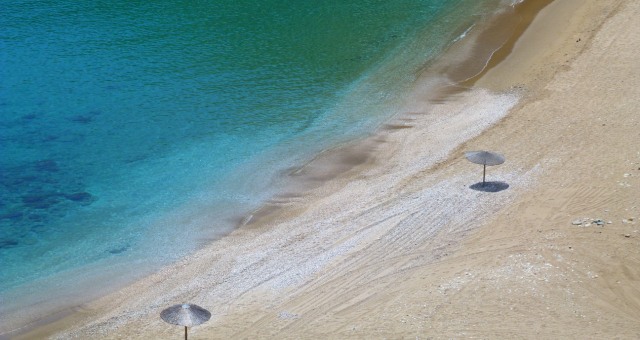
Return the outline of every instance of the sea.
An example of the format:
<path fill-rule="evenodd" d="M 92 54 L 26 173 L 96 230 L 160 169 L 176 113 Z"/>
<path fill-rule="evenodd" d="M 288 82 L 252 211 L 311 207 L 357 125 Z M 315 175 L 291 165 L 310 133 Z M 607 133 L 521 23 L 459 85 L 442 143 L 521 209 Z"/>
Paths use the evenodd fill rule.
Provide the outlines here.
<path fill-rule="evenodd" d="M 511 2 L 502 0 L 397 0 L 249 1 L 245 0 L 139 1 L 4 0 L 0 12 L 0 316 L 27 307 L 49 306 L 53 310 L 68 307 L 149 274 L 232 231 L 240 219 L 274 195 L 287 182 L 287 170 L 305 163 L 322 151 L 366 137 L 396 113 L 404 91 L 410 88 L 419 71 L 431 63 L 476 24 Z"/>

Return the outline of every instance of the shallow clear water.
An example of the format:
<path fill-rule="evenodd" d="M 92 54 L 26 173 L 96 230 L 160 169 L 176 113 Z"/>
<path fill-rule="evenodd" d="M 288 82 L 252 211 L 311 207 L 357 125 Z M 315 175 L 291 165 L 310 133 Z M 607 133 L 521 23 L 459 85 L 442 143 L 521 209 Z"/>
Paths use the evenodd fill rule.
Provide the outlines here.
<path fill-rule="evenodd" d="M 75 268 L 95 265 L 120 277 L 128 275 L 131 263 L 151 269 L 187 253 L 202 239 L 214 237 L 233 227 L 232 218 L 260 204 L 278 188 L 277 173 L 288 167 L 302 162 L 317 152 L 368 133 L 393 112 L 399 93 L 409 85 L 417 69 L 436 56 L 480 16 L 493 8 L 496 1 L 458 0 L 338 1 L 198 1 L 186 3 L 133 1 L 90 2 L 35 0 L 15 0 L 3 4 L 0 32 L 0 293 Z"/>

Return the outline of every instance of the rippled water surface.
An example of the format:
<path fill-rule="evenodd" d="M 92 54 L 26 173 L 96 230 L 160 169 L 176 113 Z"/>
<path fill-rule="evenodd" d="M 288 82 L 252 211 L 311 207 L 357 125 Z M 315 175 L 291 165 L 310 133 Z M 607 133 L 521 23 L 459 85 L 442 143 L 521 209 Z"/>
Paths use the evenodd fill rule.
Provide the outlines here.
<path fill-rule="evenodd" d="M 410 83 L 417 68 L 438 54 L 495 1 L 455 0 L 341 1 L 84 1 L 14 0 L 3 3 L 0 18 L 0 245 L 0 293 L 45 278 L 90 265 L 123 277 L 130 270 L 129 263 L 150 268 L 174 259 L 195 247 L 199 238 L 210 238 L 232 227 L 231 217 L 255 206 L 277 190 L 276 173 L 308 158 L 315 152 L 366 133 L 393 112 L 395 94 Z"/>

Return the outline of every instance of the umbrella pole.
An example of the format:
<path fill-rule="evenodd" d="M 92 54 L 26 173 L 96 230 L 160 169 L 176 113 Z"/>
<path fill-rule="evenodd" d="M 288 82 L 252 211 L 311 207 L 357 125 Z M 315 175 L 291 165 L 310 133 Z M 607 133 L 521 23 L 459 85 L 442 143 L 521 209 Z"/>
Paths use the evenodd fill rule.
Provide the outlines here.
<path fill-rule="evenodd" d="M 486 167 L 486 164 L 484 164 L 483 167 L 483 179 L 482 186 L 486 185 L 485 184 Z"/>
<path fill-rule="evenodd" d="M 185 340 L 187 340 L 188 335 L 187 334 L 187 326 L 185 326 Z"/>

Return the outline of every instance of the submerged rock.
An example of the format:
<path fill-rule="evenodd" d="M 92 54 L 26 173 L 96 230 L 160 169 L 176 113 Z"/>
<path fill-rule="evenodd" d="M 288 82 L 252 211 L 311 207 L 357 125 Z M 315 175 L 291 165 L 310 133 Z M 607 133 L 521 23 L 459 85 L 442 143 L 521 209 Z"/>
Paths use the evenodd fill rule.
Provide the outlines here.
<path fill-rule="evenodd" d="M 24 213 L 17 211 L 13 211 L 15 212 L 9 212 L 2 214 L 0 214 L 0 220 L 4 220 L 3 219 L 14 221 L 23 219 Z"/>
<path fill-rule="evenodd" d="M 0 239 L 0 249 L 11 248 L 16 247 L 19 243 L 17 240 L 11 239 Z"/>
<path fill-rule="evenodd" d="M 37 222 L 41 222 L 45 220 L 47 218 L 43 215 L 39 214 L 31 214 L 27 217 L 30 221 Z"/>
<path fill-rule="evenodd" d="M 78 123 L 83 124 L 88 124 L 92 122 L 93 121 L 93 117 L 88 115 L 77 115 L 72 117 L 68 120 Z"/>
<path fill-rule="evenodd" d="M 130 244 L 129 246 L 128 244 L 118 248 L 113 248 L 107 251 L 110 253 L 113 254 L 118 254 L 122 253 L 126 251 L 130 248 Z"/>
<path fill-rule="evenodd" d="M 64 195 L 66 199 L 72 201 L 82 203 L 89 204 L 94 201 L 94 197 L 90 193 L 84 192 L 78 192 L 76 193 L 68 194 Z"/>
<path fill-rule="evenodd" d="M 22 196 L 22 203 L 27 207 L 35 209 L 47 209 L 55 205 L 60 202 L 60 195 L 56 193 L 39 193 L 37 194 L 30 194 Z"/>
<path fill-rule="evenodd" d="M 37 171 L 50 172 L 55 172 L 59 171 L 58 163 L 54 160 L 50 159 L 45 159 L 47 160 L 43 160 L 35 162 L 34 167 Z"/>

